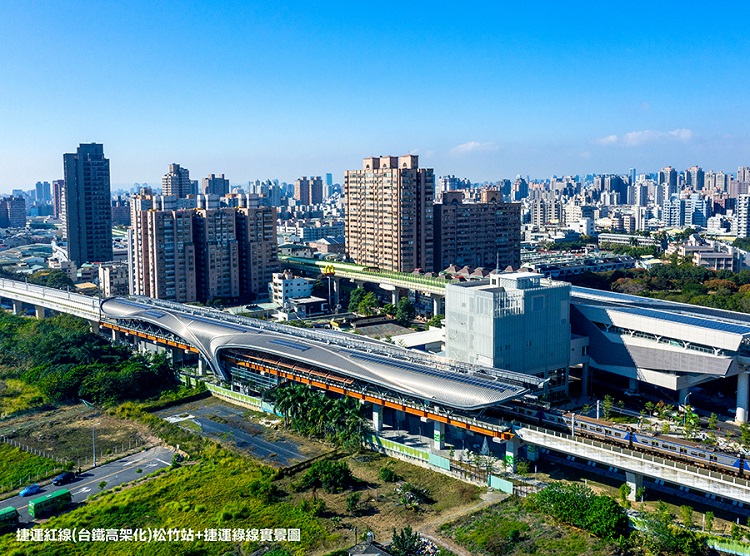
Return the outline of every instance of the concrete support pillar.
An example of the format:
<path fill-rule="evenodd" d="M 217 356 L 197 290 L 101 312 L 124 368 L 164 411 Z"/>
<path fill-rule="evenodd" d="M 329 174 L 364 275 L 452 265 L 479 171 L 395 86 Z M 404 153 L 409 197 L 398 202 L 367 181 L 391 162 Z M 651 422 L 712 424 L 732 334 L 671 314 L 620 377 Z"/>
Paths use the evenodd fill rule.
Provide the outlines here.
<path fill-rule="evenodd" d="M 591 372 L 590 367 L 588 361 L 582 365 L 582 396 L 586 397 L 590 395 L 591 391 Z"/>
<path fill-rule="evenodd" d="M 335 276 L 331 278 L 333 291 L 333 298 L 332 303 L 333 305 L 332 310 L 336 310 L 336 308 L 340 303 L 340 284 L 341 278 Z"/>
<path fill-rule="evenodd" d="M 743 372 L 738 375 L 737 392 L 736 422 L 741 423 L 747 422 L 750 379 L 748 372 Z"/>
<path fill-rule="evenodd" d="M 35 315 L 36 319 L 41 320 L 45 318 L 45 308 L 42 306 L 37 306 L 39 305 L 35 306 Z"/>
<path fill-rule="evenodd" d="M 444 449 L 445 445 L 445 423 L 434 421 L 434 430 L 433 435 L 434 447 L 436 450 L 440 450 Z"/>
<path fill-rule="evenodd" d="M 398 304 L 400 297 L 400 292 L 399 288 L 395 288 L 392 292 L 392 298 L 391 302 L 394 306 Z"/>
<path fill-rule="evenodd" d="M 406 413 L 402 411 L 396 409 L 395 414 L 396 427 L 400 430 L 406 420 Z"/>
<path fill-rule="evenodd" d="M 22 302 L 20 301 L 13 300 L 12 304 L 13 308 L 13 313 L 14 315 L 18 315 L 23 314 L 23 311 Z"/>
<path fill-rule="evenodd" d="M 122 341 L 122 332 L 112 329 L 111 334 L 112 332 L 112 342 L 117 343 L 121 341 Z"/>
<path fill-rule="evenodd" d="M 643 475 L 638 473 L 626 471 L 626 483 L 630 488 L 630 492 L 627 498 L 631 501 L 636 501 L 636 496 L 638 489 L 640 489 L 643 483 Z"/>
<path fill-rule="evenodd" d="M 372 424 L 374 432 L 378 432 L 382 431 L 383 417 L 383 405 L 373 404 Z"/>
<path fill-rule="evenodd" d="M 99 321 L 95 321 L 91 320 L 93 321 L 89 321 L 92 333 L 97 334 L 101 333 L 100 332 Z"/>
<path fill-rule="evenodd" d="M 199 376 L 203 376 L 206 374 L 207 368 L 206 362 L 202 356 L 199 356 L 198 361 L 198 367 L 197 372 Z"/>
<path fill-rule="evenodd" d="M 505 443 L 505 447 L 506 451 L 505 456 L 505 461 L 506 471 L 515 472 L 520 450 L 523 444 L 521 440 L 517 437 L 515 437 Z"/>
<path fill-rule="evenodd" d="M 431 294 L 433 302 L 433 315 L 444 314 L 442 308 L 442 304 L 444 297 L 437 294 Z"/>
<path fill-rule="evenodd" d="M 628 389 L 632 392 L 639 390 L 638 389 L 638 382 L 637 378 L 629 378 Z"/>

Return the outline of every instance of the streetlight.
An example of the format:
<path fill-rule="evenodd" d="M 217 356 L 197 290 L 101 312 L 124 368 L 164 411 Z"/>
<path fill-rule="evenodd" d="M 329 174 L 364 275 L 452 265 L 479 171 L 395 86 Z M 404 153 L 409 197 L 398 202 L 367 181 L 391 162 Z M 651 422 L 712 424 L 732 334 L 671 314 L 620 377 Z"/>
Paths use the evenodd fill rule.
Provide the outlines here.
<path fill-rule="evenodd" d="M 688 410 L 687 401 L 691 393 L 689 390 L 688 392 L 683 399 L 684 418 L 683 419 L 683 427 L 685 427 L 686 423 L 687 414 Z"/>
<path fill-rule="evenodd" d="M 92 425 L 92 439 L 93 461 L 93 467 L 95 468 L 97 464 L 96 461 L 96 456 L 95 435 L 95 426 L 99 425 L 101 423 L 96 423 Z"/>
<path fill-rule="evenodd" d="M 332 310 L 331 293 L 331 279 L 335 274 L 335 268 L 331 265 L 326 265 L 323 269 L 322 275 L 328 278 L 328 292 L 329 310 Z"/>

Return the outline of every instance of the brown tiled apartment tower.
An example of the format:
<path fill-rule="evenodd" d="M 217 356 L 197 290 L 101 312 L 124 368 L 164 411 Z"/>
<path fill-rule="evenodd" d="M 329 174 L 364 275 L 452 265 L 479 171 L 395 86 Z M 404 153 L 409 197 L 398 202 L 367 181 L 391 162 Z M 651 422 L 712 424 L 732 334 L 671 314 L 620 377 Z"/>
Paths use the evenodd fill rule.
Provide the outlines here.
<path fill-rule="evenodd" d="M 411 272 L 416 269 L 434 271 L 433 234 L 433 203 L 435 179 L 433 169 L 419 168 L 417 155 L 406 155 L 399 157 L 391 156 L 364 158 L 362 170 L 351 170 L 345 172 L 346 220 L 345 229 L 347 254 L 355 263 L 400 272 Z"/>

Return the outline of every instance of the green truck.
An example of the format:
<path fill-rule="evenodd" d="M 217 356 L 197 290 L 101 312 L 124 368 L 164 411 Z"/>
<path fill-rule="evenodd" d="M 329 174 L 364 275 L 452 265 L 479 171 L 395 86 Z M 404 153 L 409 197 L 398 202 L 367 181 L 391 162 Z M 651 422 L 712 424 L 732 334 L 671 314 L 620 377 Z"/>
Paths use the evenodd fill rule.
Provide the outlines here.
<path fill-rule="evenodd" d="M 18 524 L 19 520 L 19 514 L 15 507 L 7 507 L 0 510 L 0 534 L 3 534 L 16 528 Z"/>
<path fill-rule="evenodd" d="M 61 489 L 29 501 L 28 510 L 30 516 L 36 518 L 51 514 L 65 507 L 70 504 L 72 500 L 72 496 L 69 490 L 65 489 Z"/>

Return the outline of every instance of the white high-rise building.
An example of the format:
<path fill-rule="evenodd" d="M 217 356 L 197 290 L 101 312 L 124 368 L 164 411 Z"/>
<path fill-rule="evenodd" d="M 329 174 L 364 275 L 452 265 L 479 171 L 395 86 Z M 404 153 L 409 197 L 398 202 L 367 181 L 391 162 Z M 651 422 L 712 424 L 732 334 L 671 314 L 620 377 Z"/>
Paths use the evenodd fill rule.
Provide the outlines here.
<path fill-rule="evenodd" d="M 193 182 L 191 182 L 188 169 L 182 167 L 178 164 L 169 164 L 169 170 L 162 178 L 162 191 L 163 195 L 172 196 L 179 198 L 183 198 L 194 193 L 193 188 Z"/>

